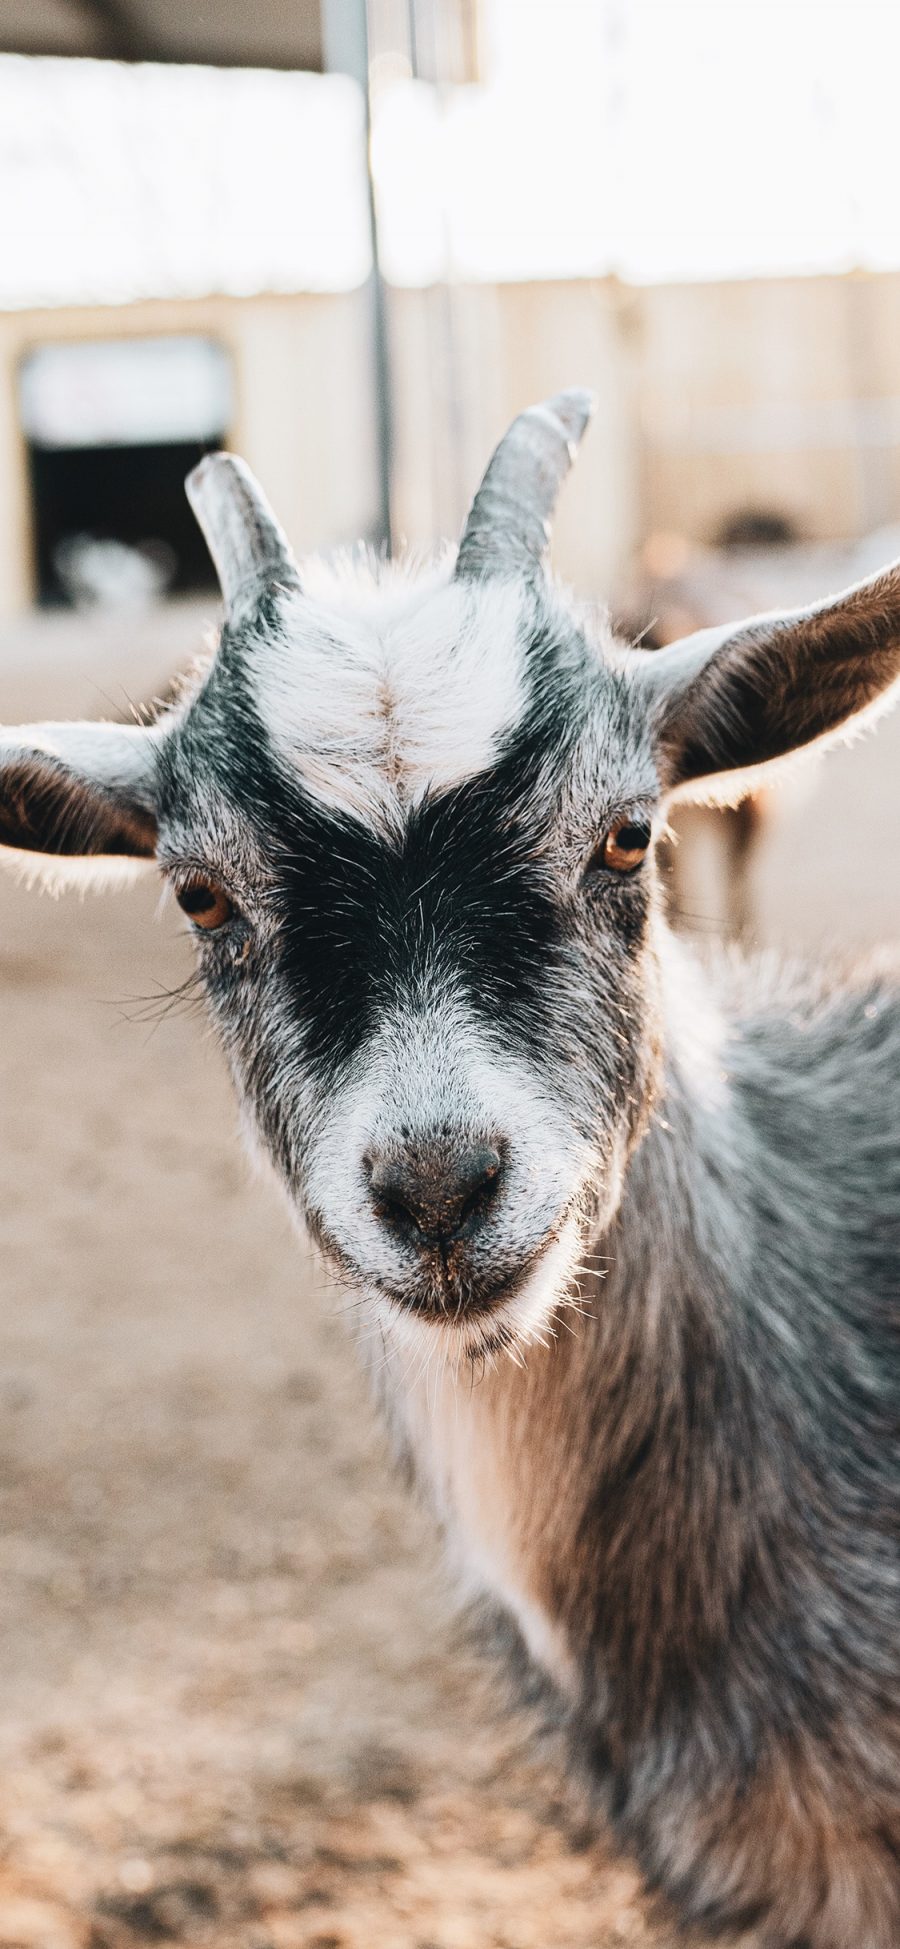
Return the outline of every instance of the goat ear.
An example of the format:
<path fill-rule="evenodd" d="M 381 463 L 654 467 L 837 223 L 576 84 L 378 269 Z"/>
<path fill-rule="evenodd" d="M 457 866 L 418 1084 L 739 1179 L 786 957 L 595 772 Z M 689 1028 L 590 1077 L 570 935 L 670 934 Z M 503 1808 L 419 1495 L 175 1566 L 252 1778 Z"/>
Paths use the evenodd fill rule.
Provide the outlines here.
<path fill-rule="evenodd" d="M 753 618 L 740 624 L 700 631 L 658 652 L 641 653 L 641 679 L 654 700 L 663 784 L 685 798 L 734 800 L 754 784 L 757 768 L 837 735 L 887 701 L 900 675 L 900 562 L 842 594 L 805 609 Z"/>
<path fill-rule="evenodd" d="M 100 860 L 138 861 L 154 856 L 156 845 L 154 731 L 140 727 L 98 723 L 44 724 L 0 729 L 0 846 L 31 855 Z"/>

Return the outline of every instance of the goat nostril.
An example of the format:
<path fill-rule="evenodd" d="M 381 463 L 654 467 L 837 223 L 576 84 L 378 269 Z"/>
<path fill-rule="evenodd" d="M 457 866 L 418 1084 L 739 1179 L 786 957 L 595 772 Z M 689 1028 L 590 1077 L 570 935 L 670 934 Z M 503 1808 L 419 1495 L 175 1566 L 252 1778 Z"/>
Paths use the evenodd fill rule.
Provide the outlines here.
<path fill-rule="evenodd" d="M 376 1201 L 375 1206 L 376 1216 L 396 1231 L 405 1234 L 420 1233 L 421 1227 L 418 1219 L 410 1208 L 397 1199 L 381 1198 Z"/>
<path fill-rule="evenodd" d="M 415 1173 L 401 1161 L 394 1159 L 382 1160 L 367 1153 L 363 1159 L 363 1166 L 369 1181 L 369 1189 L 375 1216 L 397 1234 L 411 1238 L 419 1236 L 422 1228 L 421 1213 L 417 1205 Z"/>
<path fill-rule="evenodd" d="M 483 1212 L 498 1192 L 501 1167 L 500 1154 L 492 1147 L 484 1147 L 468 1159 L 464 1181 L 467 1188 L 458 1215 L 458 1227 L 464 1225 L 470 1218 Z"/>

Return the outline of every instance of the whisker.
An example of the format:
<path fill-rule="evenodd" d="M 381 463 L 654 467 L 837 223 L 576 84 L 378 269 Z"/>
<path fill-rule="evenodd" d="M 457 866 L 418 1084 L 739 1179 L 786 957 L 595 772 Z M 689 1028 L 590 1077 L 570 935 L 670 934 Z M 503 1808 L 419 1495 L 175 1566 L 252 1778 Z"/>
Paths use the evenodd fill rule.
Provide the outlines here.
<path fill-rule="evenodd" d="M 150 1024 L 154 1030 L 171 1015 L 192 1012 L 202 1006 L 202 977 L 199 969 L 193 969 L 182 982 L 171 988 L 161 983 L 154 994 L 114 998 L 108 998 L 108 1005 L 118 1010 L 123 1020 L 139 1026 Z"/>

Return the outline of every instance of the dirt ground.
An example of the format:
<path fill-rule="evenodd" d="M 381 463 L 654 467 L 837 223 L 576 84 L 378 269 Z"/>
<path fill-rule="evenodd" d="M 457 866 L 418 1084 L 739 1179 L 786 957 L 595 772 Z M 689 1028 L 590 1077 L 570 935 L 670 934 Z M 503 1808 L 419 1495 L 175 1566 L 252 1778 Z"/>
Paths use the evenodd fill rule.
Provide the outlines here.
<path fill-rule="evenodd" d="M 155 921 L 156 888 L 56 904 L 0 880 L 0 1949 L 132 1949 L 151 1943 L 254 1949 L 663 1949 L 671 1937 L 643 1918 L 633 1874 L 588 1827 L 550 1757 L 531 1757 L 527 1726 L 507 1714 L 499 1680 L 453 1622 L 429 1526 L 393 1482 L 341 1321 L 341 1303 L 296 1242 L 272 1187 L 254 1180 L 240 1152 L 229 1086 L 200 1016 L 156 1005 L 191 967 L 173 910 Z M 814 949 L 829 934 L 844 947 L 898 934 L 900 713 L 872 742 L 836 756 L 766 838 L 759 879 L 760 938 Z M 196 634 L 196 616 L 179 610 L 156 632 L 92 632 L 55 618 L 0 641 L 0 716 L 56 714 L 118 702 L 123 667 L 131 695 L 147 695 Z M 700 886 L 694 924 L 709 932 Z"/>

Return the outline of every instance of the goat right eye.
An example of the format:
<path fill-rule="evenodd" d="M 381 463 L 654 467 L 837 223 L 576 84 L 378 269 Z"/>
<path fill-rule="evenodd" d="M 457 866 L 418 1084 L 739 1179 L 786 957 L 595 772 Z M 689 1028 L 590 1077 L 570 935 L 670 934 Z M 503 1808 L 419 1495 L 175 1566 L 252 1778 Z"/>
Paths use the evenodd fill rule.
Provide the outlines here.
<path fill-rule="evenodd" d="M 631 873 L 641 864 L 649 849 L 652 835 L 650 826 L 645 820 L 622 820 L 607 833 L 599 853 L 599 859 L 603 866 L 619 873 Z"/>
<path fill-rule="evenodd" d="M 604 873 L 628 877 L 637 871 L 650 849 L 652 834 L 651 825 L 643 817 L 619 820 L 607 833 L 588 861 L 583 875 L 587 883 Z"/>
<path fill-rule="evenodd" d="M 207 931 L 215 931 L 226 923 L 235 913 L 234 904 L 222 888 L 210 881 L 195 879 L 176 889 L 176 898 L 182 909 L 197 926 Z"/>

